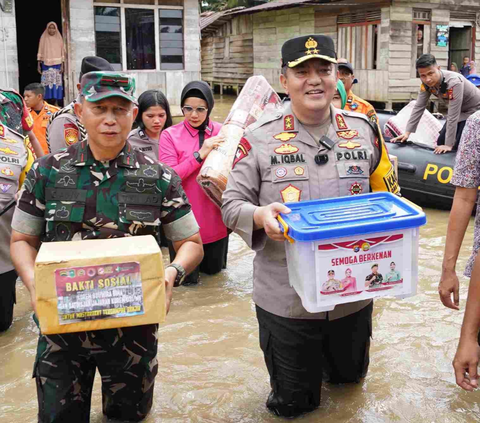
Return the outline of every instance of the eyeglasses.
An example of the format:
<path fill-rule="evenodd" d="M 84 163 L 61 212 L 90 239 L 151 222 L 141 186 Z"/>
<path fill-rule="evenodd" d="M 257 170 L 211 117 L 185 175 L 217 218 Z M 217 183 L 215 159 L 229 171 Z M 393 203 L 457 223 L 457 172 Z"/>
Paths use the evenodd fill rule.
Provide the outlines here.
<path fill-rule="evenodd" d="M 195 111 L 198 115 L 205 114 L 207 113 L 208 109 L 204 107 L 192 108 L 194 107 L 188 106 L 184 106 L 182 109 L 185 115 L 186 114 L 190 114 L 194 112 Z"/>

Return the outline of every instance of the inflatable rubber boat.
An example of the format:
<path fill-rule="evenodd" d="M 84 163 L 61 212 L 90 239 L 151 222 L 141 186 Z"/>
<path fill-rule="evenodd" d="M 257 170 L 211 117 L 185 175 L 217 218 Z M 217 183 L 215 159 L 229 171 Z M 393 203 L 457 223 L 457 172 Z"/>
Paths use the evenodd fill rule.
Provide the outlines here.
<path fill-rule="evenodd" d="M 452 152 L 438 155 L 434 153 L 434 148 L 429 146 L 410 142 L 404 143 L 391 143 L 389 134 L 385 132 L 385 124 L 396 114 L 393 112 L 382 111 L 377 113 L 379 118 L 381 128 L 386 141 L 389 154 L 396 156 L 398 159 L 398 176 L 402 195 L 406 198 L 424 207 L 443 209 L 450 209 L 452 204 L 455 188 L 450 182 L 453 174 L 456 153 Z M 445 123 L 440 119 L 441 124 Z"/>

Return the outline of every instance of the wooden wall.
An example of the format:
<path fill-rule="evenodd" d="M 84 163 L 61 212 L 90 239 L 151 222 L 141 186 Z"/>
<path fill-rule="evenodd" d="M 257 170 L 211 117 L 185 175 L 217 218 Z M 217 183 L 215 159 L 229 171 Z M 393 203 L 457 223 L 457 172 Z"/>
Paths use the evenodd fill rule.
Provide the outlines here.
<path fill-rule="evenodd" d="M 253 14 L 254 63 L 254 75 L 263 75 L 277 92 L 283 92 L 283 88 L 280 86 L 279 79 L 281 67 L 281 48 L 284 42 L 291 38 L 302 35 L 314 34 L 316 32 L 315 23 L 315 13 L 313 7 L 298 7 L 282 10 L 273 10 L 266 12 Z"/>
<path fill-rule="evenodd" d="M 228 84 L 244 84 L 247 79 L 253 75 L 253 15 L 240 15 L 229 20 L 221 27 L 217 31 L 214 35 L 203 39 L 201 43 L 202 73 L 202 80 L 209 82 Z"/>

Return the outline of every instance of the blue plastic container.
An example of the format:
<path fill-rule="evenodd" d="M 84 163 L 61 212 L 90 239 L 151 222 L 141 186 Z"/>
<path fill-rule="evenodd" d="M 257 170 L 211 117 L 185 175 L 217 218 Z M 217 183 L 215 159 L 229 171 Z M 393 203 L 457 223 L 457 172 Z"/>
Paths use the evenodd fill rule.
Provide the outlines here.
<path fill-rule="evenodd" d="M 290 283 L 299 295 L 306 310 L 312 312 L 332 310 L 336 305 L 381 296 L 392 296 L 403 298 L 416 294 L 418 275 L 418 249 L 419 227 L 426 223 L 426 216 L 419 207 L 408 201 L 387 192 L 379 192 L 352 196 L 285 204 L 292 210 L 290 214 L 281 214 L 279 220 L 283 227 L 286 238 L 290 241 L 286 243 L 287 260 Z"/>

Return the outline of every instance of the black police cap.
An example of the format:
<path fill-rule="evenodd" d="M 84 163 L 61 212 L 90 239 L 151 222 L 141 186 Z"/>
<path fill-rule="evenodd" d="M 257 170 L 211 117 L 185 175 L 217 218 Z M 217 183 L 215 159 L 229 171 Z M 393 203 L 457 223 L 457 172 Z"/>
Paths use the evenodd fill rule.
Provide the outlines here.
<path fill-rule="evenodd" d="M 115 71 L 112 65 L 105 59 L 100 57 L 94 56 L 87 56 L 83 58 L 81 65 L 81 71 L 79 77 L 80 81 L 84 74 L 91 72 L 106 71 Z"/>
<path fill-rule="evenodd" d="M 315 58 L 322 59 L 333 63 L 337 63 L 334 43 L 331 37 L 322 35 L 307 35 L 291 39 L 285 42 L 282 47 L 282 66 L 294 67 L 307 60 Z"/>

